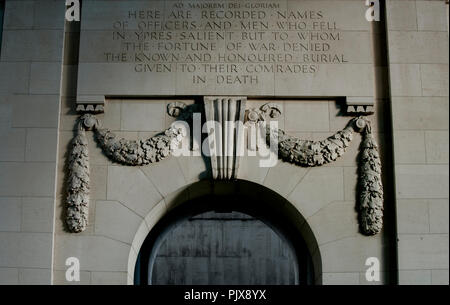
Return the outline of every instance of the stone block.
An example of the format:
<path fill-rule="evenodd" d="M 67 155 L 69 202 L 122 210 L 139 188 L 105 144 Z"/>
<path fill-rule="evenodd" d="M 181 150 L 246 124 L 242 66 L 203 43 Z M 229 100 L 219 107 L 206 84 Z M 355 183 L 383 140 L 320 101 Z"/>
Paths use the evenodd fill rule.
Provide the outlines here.
<path fill-rule="evenodd" d="M 421 84 L 420 64 L 391 64 L 390 67 L 391 92 L 392 96 L 422 96 Z"/>
<path fill-rule="evenodd" d="M 144 219 L 130 209 L 115 201 L 96 201 L 95 222 L 95 235 L 102 235 L 131 245 L 135 233 Z"/>
<path fill-rule="evenodd" d="M 0 266 L 18 267 L 18 259 L 19 243 L 17 239 L 18 237 L 18 233 L 6 232 L 0 232 Z"/>
<path fill-rule="evenodd" d="M 9 231 L 16 232 L 20 231 L 21 223 L 21 219 L 22 203 L 20 198 L 14 198 L 2 197 L 0 200 L 0 231 Z"/>
<path fill-rule="evenodd" d="M 15 242 L 19 243 L 18 244 L 18 250 L 13 255 L 17 256 L 18 266 L 23 267 L 31 268 L 50 269 L 52 264 L 52 258 L 53 238 L 52 233 L 18 233 Z"/>
<path fill-rule="evenodd" d="M 355 64 L 347 63 L 345 64 L 321 64 L 315 73 L 299 73 L 295 74 L 289 73 L 275 73 L 275 96 L 317 96 L 321 97 L 326 96 L 373 96 L 374 88 L 373 64 Z M 334 75 L 339 75 L 338 79 Z M 327 87 L 322 85 L 327 83 Z"/>
<path fill-rule="evenodd" d="M 108 177 L 107 196 L 108 200 L 117 200 L 144 218 L 152 208 L 152 207 L 162 199 L 162 195 L 157 190 L 150 180 L 144 174 L 141 169 L 133 167 L 111 166 L 108 169 Z"/>
<path fill-rule="evenodd" d="M 24 62 L 0 62 L 0 94 L 28 94 L 29 87 L 30 71 L 30 63 Z M 2 47 L 4 49 L 4 43 Z"/>
<path fill-rule="evenodd" d="M 128 11 L 130 7 L 134 8 L 136 11 L 148 9 L 148 4 L 142 1 L 107 1 L 103 0 L 97 1 L 98 0 L 92 1 L 88 0 L 83 3 L 82 14 L 83 16 L 82 30 L 110 30 L 112 26 L 111 20 L 121 20 L 124 18 L 128 18 Z M 165 7 L 165 1 L 157 1 L 151 0 L 151 9 L 163 11 Z"/>
<path fill-rule="evenodd" d="M 138 255 L 134 249 L 134 243 L 130 250 L 128 258 L 128 262 L 127 281 L 127 285 L 133 285 L 134 283 L 134 269 L 135 271 L 137 257 Z"/>
<path fill-rule="evenodd" d="M 61 67 L 62 69 L 61 63 L 55 62 L 56 63 L 42 62 L 34 62 L 31 64 L 30 81 L 30 94 L 60 94 L 60 87 Z"/>
<path fill-rule="evenodd" d="M 4 129 L 0 130 L 0 161 L 24 161 L 25 157 L 25 146 L 26 130 L 21 128 L 11 128 L 9 129 Z"/>
<path fill-rule="evenodd" d="M 51 129 L 29 128 L 27 131 L 27 136 L 25 156 L 25 161 L 46 162 L 56 162 L 57 146 L 57 129 Z"/>
<path fill-rule="evenodd" d="M 3 26 L 5 30 L 10 29 L 31 29 L 33 25 L 34 19 L 34 13 L 35 1 L 8 1 L 5 6 L 4 22 Z"/>
<path fill-rule="evenodd" d="M 58 123 L 58 117 L 59 95 L 15 95 L 8 98 L 13 107 L 12 124 L 13 127 L 26 127 L 49 128 L 56 128 Z"/>
<path fill-rule="evenodd" d="M 240 158 L 239 170 L 238 174 L 238 178 L 243 179 L 257 183 L 262 184 L 266 177 L 268 172 L 271 167 L 263 167 L 261 162 L 270 163 L 269 155 L 263 157 L 259 156 L 257 151 L 257 156 L 244 156 Z M 275 167 L 280 161 L 275 155 L 274 157 Z"/>
<path fill-rule="evenodd" d="M 434 285 L 449 285 L 449 271 L 448 269 L 446 270 L 431 270 L 431 284 Z"/>
<path fill-rule="evenodd" d="M 16 285 L 19 283 L 18 276 L 19 269 L 17 268 L 0 268 L 0 284 L 3 285 Z"/>
<path fill-rule="evenodd" d="M 95 199 L 106 200 L 107 196 L 107 178 L 108 168 L 107 166 L 99 165 L 91 165 L 90 168 L 91 179 L 90 182 L 91 190 L 90 194 L 90 198 Z"/>
<path fill-rule="evenodd" d="M 426 158 L 427 163 L 431 163 L 448 164 L 449 160 L 449 131 L 425 131 Z"/>
<path fill-rule="evenodd" d="M 127 284 L 127 273 L 125 272 L 92 272 L 92 280 L 91 284 L 96 285 L 123 285 Z"/>
<path fill-rule="evenodd" d="M 358 176 L 358 168 L 353 166 L 349 167 L 345 167 L 343 168 L 344 174 L 344 199 L 347 201 L 355 201 L 357 198 Z"/>
<path fill-rule="evenodd" d="M 158 95 L 174 95 L 176 86 L 175 81 L 175 73 L 169 72 L 145 72 L 144 78 L 142 74 L 135 72 L 133 68 L 129 64 L 117 63 L 112 64 L 110 63 L 80 63 L 78 73 L 78 95 L 141 95 L 145 96 Z M 99 78 L 104 81 L 98 82 Z M 121 84 L 127 84 L 125 87 Z"/>
<path fill-rule="evenodd" d="M 66 7 L 64 1 L 52 0 L 42 0 L 35 4 L 34 15 L 34 28 L 43 29 L 56 29 L 63 30 L 64 28 Z"/>
<path fill-rule="evenodd" d="M 429 207 L 430 229 L 430 233 L 449 233 L 449 202 L 447 198 L 443 200 L 429 200 Z"/>
<path fill-rule="evenodd" d="M 60 61 L 62 57 L 63 35 L 63 30 L 5 30 L 3 33 L 2 56 L 2 60 L 7 61 Z"/>
<path fill-rule="evenodd" d="M 288 132 L 296 131 L 294 132 L 323 131 L 329 131 L 329 116 L 328 101 L 290 101 L 292 102 L 285 101 L 285 130 Z"/>
<path fill-rule="evenodd" d="M 0 196 L 54 196 L 55 163 L 25 163 L 9 162 L 7 163 L 0 163 L 0 181 L 3 181 L 0 185 Z"/>
<path fill-rule="evenodd" d="M 395 160 L 397 164 L 415 164 L 413 163 L 424 164 L 426 157 L 425 148 L 425 137 L 423 131 L 409 130 L 404 130 L 400 131 L 394 131 L 394 146 Z"/>
<path fill-rule="evenodd" d="M 389 34 L 389 59 L 392 64 L 423 63 L 430 64 L 435 63 L 444 64 L 449 62 L 448 53 L 448 34 L 444 32 L 425 32 L 403 31 L 391 31 Z"/>
<path fill-rule="evenodd" d="M 369 281 L 367 277 L 366 279 L 366 272 L 361 272 L 360 275 L 360 281 L 359 285 L 385 285 L 390 283 L 390 279 L 391 277 L 389 272 L 387 272 L 381 271 L 380 273 L 379 271 L 380 280 L 378 281 L 374 279 L 370 278 L 370 280 Z"/>
<path fill-rule="evenodd" d="M 322 275 L 323 285 L 358 285 L 360 276 L 359 273 L 348 273 L 343 272 L 339 273 L 323 273 Z"/>
<path fill-rule="evenodd" d="M 121 105 L 121 126 L 123 131 L 143 131 L 160 132 L 164 130 L 164 126 L 166 111 L 165 103 L 160 101 L 130 101 L 124 100 Z"/>
<path fill-rule="evenodd" d="M 19 283 L 22 285 L 50 285 L 51 283 L 51 269 L 38 269 L 28 268 L 24 268 L 19 270 Z"/>
<path fill-rule="evenodd" d="M 107 128 L 114 131 L 118 131 L 121 130 L 121 123 L 122 121 L 121 116 L 122 100 L 111 99 L 106 101 L 105 109 L 105 113 L 103 114 L 97 115 L 101 120 L 103 124 L 103 128 Z M 129 105 L 124 107 L 132 108 L 135 106 L 133 105 Z"/>
<path fill-rule="evenodd" d="M 158 190 L 163 196 L 167 196 L 176 190 L 186 185 L 186 182 L 184 176 L 176 159 L 176 157 L 169 157 L 169 158 L 153 164 L 146 166 L 141 167 L 142 170 L 147 177 L 151 180 Z"/>
<path fill-rule="evenodd" d="M 422 96 L 442 96 L 449 97 L 449 67 L 448 63 L 446 64 L 423 64 L 420 66 L 421 70 L 422 86 Z"/>
<path fill-rule="evenodd" d="M 448 11 L 448 5 L 445 4 L 445 1 L 416 1 L 417 17 L 418 31 L 448 31 L 448 15 L 444 12 Z"/>
<path fill-rule="evenodd" d="M 399 30 L 408 31 L 417 31 L 416 5 L 415 1 L 388 1 L 386 5 L 387 5 L 387 10 L 388 26 L 391 31 Z"/>
<path fill-rule="evenodd" d="M 307 219 L 307 223 L 310 225 L 315 237 L 319 243 L 319 245 L 348 237 L 355 236 L 358 234 L 358 224 L 354 201 L 349 201 L 347 202 L 335 202 L 322 208 L 312 216 Z"/>
<path fill-rule="evenodd" d="M 429 219 L 428 204 L 427 200 L 419 199 L 402 199 L 397 201 L 397 229 L 398 233 L 406 233 L 404 234 L 413 233 L 428 233 L 430 226 Z"/>
<path fill-rule="evenodd" d="M 431 97 L 428 98 L 424 97 L 415 97 L 407 98 L 396 97 L 392 99 L 393 117 L 393 126 L 395 130 L 405 130 L 409 129 L 416 130 L 421 130 L 425 129 L 434 130 L 448 130 L 449 114 L 449 104 L 447 98 Z"/>
<path fill-rule="evenodd" d="M 343 176 L 343 172 L 342 168 L 323 167 L 319 168 L 311 168 L 309 171 L 289 196 L 288 198 L 297 208 L 304 217 L 307 218 L 311 216 L 328 204 L 334 201 L 343 201 L 344 197 Z M 317 187 L 319 185 L 322 187 Z"/>
<path fill-rule="evenodd" d="M 276 166 L 269 168 L 267 175 L 264 180 L 264 185 L 269 188 L 275 191 L 283 196 L 287 196 L 295 187 L 299 182 L 305 176 L 309 169 L 302 167 L 297 166 L 280 160 Z M 286 181 L 285 177 L 289 177 L 288 181 Z"/>
<path fill-rule="evenodd" d="M 100 271 L 123 272 L 127 272 L 127 259 L 130 249 L 130 245 L 125 244 L 122 242 L 101 236 L 66 235 L 64 238 L 56 238 L 55 245 L 55 260 L 54 264 L 56 270 L 66 270 L 65 262 L 68 257 L 76 257 L 80 260 L 81 271 L 92 271 L 90 272 Z"/>
<path fill-rule="evenodd" d="M 396 165 L 396 174 L 397 198 L 402 199 L 413 198 L 448 198 L 449 192 L 448 186 L 449 180 L 449 171 L 448 166 L 432 165 Z"/>
<path fill-rule="evenodd" d="M 359 234 L 353 237 L 350 237 L 323 244 L 320 248 L 320 252 L 322 257 L 322 271 L 325 273 L 332 272 L 330 273 L 341 272 L 366 272 L 367 268 L 365 264 L 368 257 L 375 257 L 379 259 L 380 263 L 380 272 L 385 269 L 382 258 L 383 256 L 383 250 L 380 245 L 381 241 L 379 236 L 367 237 Z"/>
<path fill-rule="evenodd" d="M 21 230 L 27 232 L 53 232 L 54 210 L 54 198 L 34 197 L 27 197 L 22 199 L 22 223 Z"/>
<path fill-rule="evenodd" d="M 210 172 L 210 167 L 209 160 L 200 156 L 181 156 L 176 158 L 187 183 L 191 183 L 196 182 L 204 178 L 210 177 L 211 173 Z"/>
<path fill-rule="evenodd" d="M 127 270 L 130 271 L 130 270 L 136 262 L 135 258 L 137 258 L 137 253 L 138 253 L 146 238 L 150 230 L 150 229 L 146 221 L 143 221 L 139 226 L 135 234 L 133 239 L 132 246 L 128 259 L 128 266 Z M 148 216 L 146 217 L 150 217 L 149 215 L 153 215 L 151 211 Z M 155 208 L 160 207 L 159 203 Z"/>
<path fill-rule="evenodd" d="M 417 234 L 399 234 L 398 239 L 399 239 L 398 246 L 399 266 L 399 270 L 409 270 L 413 269 L 417 270 L 422 269 L 448 269 L 449 263 L 449 243 L 448 234 L 425 234 L 421 235 Z"/>
<path fill-rule="evenodd" d="M 402 285 L 430 285 L 431 283 L 431 270 L 400 270 L 398 275 L 399 279 L 399 284 Z"/>
<path fill-rule="evenodd" d="M 56 285 L 90 285 L 91 283 L 91 272 L 87 271 L 80 271 L 80 281 L 67 281 L 66 276 L 66 271 L 64 270 L 54 270 L 53 273 L 53 284 Z"/>
<path fill-rule="evenodd" d="M 12 112 L 13 107 L 12 104 L 8 103 L 7 100 L 7 96 L 4 96 L 0 97 L 0 130 L 4 131 L 10 129 L 12 126 L 12 116 L 13 110 Z"/>
<path fill-rule="evenodd" d="M 287 0 L 287 6 L 288 10 L 298 10 L 302 11 L 306 8 L 313 10 L 323 10 L 324 19 L 331 19 L 340 25 L 339 28 L 346 31 L 368 31 L 370 26 L 365 18 L 365 14 L 367 7 L 356 1 L 349 0 L 345 0 L 337 2 L 328 0 L 329 1 L 291 1 Z M 348 16 L 354 16 L 354 18 L 348 18 Z"/>

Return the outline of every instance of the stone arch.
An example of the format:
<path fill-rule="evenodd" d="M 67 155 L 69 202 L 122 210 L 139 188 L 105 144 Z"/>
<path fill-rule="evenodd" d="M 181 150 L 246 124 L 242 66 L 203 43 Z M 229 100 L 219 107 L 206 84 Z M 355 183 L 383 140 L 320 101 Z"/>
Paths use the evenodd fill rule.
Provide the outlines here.
<path fill-rule="evenodd" d="M 239 208 L 239 211 L 255 216 L 274 229 L 291 240 L 297 239 L 303 242 L 312 260 L 314 278 L 311 280 L 315 284 L 322 284 L 322 261 L 318 243 L 309 225 L 306 220 L 300 213 L 296 207 L 283 197 L 269 188 L 256 183 L 244 180 L 239 180 L 231 182 L 221 181 L 203 180 L 191 184 L 182 188 L 167 196 L 157 204 L 153 208 L 144 219 L 138 229 L 131 245 L 128 262 L 128 284 L 134 284 L 134 273 L 138 255 L 148 235 L 165 216 L 176 210 L 180 211 L 182 209 L 189 210 L 193 209 L 192 213 L 205 210 L 205 206 L 201 204 L 196 205 L 195 202 L 199 202 L 200 198 L 211 198 L 211 196 L 227 198 L 232 195 L 241 197 L 246 199 L 247 204 Z M 219 202 L 217 208 L 224 208 Z M 270 215 L 270 220 L 266 215 Z"/>

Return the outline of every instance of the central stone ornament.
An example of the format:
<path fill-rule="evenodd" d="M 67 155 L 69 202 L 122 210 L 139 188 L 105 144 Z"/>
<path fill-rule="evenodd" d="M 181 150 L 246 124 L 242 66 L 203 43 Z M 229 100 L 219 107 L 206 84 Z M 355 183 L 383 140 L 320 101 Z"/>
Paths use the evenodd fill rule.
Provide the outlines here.
<path fill-rule="evenodd" d="M 239 153 L 242 148 L 244 133 L 244 124 L 245 112 L 247 97 L 220 97 L 208 96 L 204 98 L 205 111 L 207 122 L 208 133 L 213 132 L 209 137 L 209 145 L 213 178 L 227 180 L 236 179 L 239 166 Z"/>

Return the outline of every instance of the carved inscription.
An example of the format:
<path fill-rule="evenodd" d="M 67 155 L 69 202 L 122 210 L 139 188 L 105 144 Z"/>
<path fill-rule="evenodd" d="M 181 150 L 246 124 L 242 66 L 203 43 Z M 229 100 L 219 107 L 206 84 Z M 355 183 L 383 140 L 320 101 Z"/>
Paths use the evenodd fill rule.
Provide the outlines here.
<path fill-rule="evenodd" d="M 150 2 L 146 9 L 122 8 L 121 19 L 111 23 L 111 37 L 114 47 L 102 50 L 105 61 L 111 63 L 130 63 L 129 68 L 136 73 L 186 73 L 193 84 L 221 85 L 226 84 L 259 84 L 263 74 L 316 74 L 323 64 L 342 64 L 351 61 L 338 47 L 345 38 L 345 32 L 340 30 L 330 11 L 286 6 L 286 2 L 210 1 L 190 1 Z"/>

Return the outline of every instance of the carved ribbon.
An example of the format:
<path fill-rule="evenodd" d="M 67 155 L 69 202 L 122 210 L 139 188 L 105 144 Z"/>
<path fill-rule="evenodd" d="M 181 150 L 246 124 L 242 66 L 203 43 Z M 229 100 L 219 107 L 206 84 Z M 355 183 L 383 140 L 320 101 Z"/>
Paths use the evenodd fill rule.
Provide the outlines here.
<path fill-rule="evenodd" d="M 278 142 L 279 158 L 291 163 L 301 166 L 310 167 L 320 166 L 335 161 L 344 154 L 346 149 L 352 140 L 355 129 L 363 134 L 363 139 L 360 150 L 359 158 L 358 179 L 359 196 L 358 205 L 360 229 L 363 234 L 368 235 L 373 235 L 379 233 L 382 227 L 383 205 L 383 190 L 381 178 L 381 164 L 378 151 L 378 147 L 373 136 L 369 120 L 363 117 L 358 117 L 351 120 L 343 130 L 339 131 L 325 140 L 319 141 L 302 140 L 292 136 L 286 135 L 284 131 L 280 129 L 277 130 L 271 129 L 268 125 L 266 131 L 266 139 L 269 144 L 271 139 Z"/>
<path fill-rule="evenodd" d="M 174 127 L 167 129 L 164 133 L 145 140 L 128 140 L 120 138 L 107 129 L 100 129 L 98 120 L 91 114 L 86 114 L 79 118 L 77 131 L 77 135 L 73 140 L 69 160 L 69 174 L 67 191 L 68 195 L 67 200 L 67 209 L 66 222 L 71 232 L 81 232 L 85 230 L 88 220 L 89 188 L 89 172 L 88 143 L 85 130 L 93 130 L 97 141 L 102 148 L 105 154 L 115 161 L 123 164 L 137 166 L 157 162 L 169 156 L 175 147 L 177 147 L 184 136 L 183 129 Z"/>

